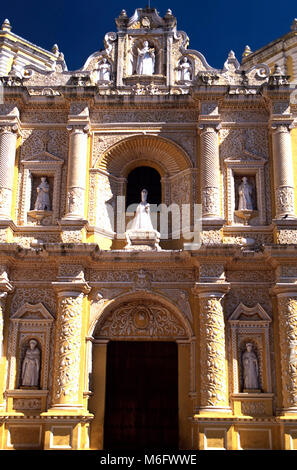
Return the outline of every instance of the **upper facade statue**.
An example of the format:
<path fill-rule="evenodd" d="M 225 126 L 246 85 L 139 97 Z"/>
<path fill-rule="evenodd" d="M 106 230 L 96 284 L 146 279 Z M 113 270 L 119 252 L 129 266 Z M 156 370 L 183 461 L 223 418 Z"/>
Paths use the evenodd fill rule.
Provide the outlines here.
<path fill-rule="evenodd" d="M 153 75 L 155 67 L 155 55 L 154 48 L 151 48 L 148 41 L 144 41 L 142 49 L 138 49 L 137 70 L 137 74 L 142 75 Z"/>

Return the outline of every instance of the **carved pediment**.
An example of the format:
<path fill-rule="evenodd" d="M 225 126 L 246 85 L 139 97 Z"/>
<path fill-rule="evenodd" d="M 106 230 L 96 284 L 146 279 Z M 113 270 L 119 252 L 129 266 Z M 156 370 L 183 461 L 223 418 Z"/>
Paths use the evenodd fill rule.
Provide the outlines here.
<path fill-rule="evenodd" d="M 12 315 L 11 319 L 14 320 L 33 320 L 31 319 L 38 320 L 53 321 L 53 318 L 49 311 L 46 309 L 42 303 L 35 304 L 25 303 Z"/>
<path fill-rule="evenodd" d="M 54 163 L 59 165 L 63 165 L 64 161 L 60 158 L 46 151 L 43 151 L 27 158 L 20 163 L 25 164 L 29 162 L 32 163 L 45 163 L 43 162 L 50 163 Z"/>
<path fill-rule="evenodd" d="M 230 163 L 239 162 L 251 162 L 266 163 L 266 160 L 262 157 L 256 154 L 250 152 L 246 150 L 244 150 L 244 151 L 237 155 L 235 155 L 224 160 L 226 164 Z"/>
<path fill-rule="evenodd" d="M 229 323 L 233 324 L 236 323 L 249 321 L 247 322 L 271 322 L 271 318 L 258 302 L 254 307 L 247 307 L 241 302 L 232 314 L 229 319 Z"/>

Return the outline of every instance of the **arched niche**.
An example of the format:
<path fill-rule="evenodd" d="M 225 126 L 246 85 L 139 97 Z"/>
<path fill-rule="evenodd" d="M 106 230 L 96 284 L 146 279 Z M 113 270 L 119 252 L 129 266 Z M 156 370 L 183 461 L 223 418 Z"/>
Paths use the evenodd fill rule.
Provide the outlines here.
<path fill-rule="evenodd" d="M 196 185 L 196 172 L 189 156 L 179 145 L 163 137 L 152 135 L 136 135 L 123 139 L 107 148 L 101 155 L 95 156 L 95 163 L 90 172 L 90 188 L 89 221 L 99 231 L 113 239 L 123 232 L 118 227 L 117 222 L 125 209 L 125 201 L 128 175 L 136 167 L 145 166 L 153 168 L 161 175 L 162 197 L 162 203 L 168 207 L 173 203 L 181 208 L 183 204 L 193 204 L 196 199 L 197 190 Z M 123 196 L 123 206 L 119 205 L 118 196 Z M 171 228 L 170 223 L 167 231 L 171 234 Z"/>
<path fill-rule="evenodd" d="M 22 410 L 45 411 L 47 407 L 47 401 L 50 385 L 50 378 L 53 349 L 53 327 L 54 319 L 50 312 L 46 309 L 42 303 L 33 304 L 25 303 L 10 317 L 9 334 L 9 345 L 7 353 L 8 369 L 6 390 L 7 404 L 7 411 L 16 410 L 20 411 Z M 36 341 L 36 348 L 40 351 L 39 379 L 37 387 L 21 387 L 21 370 L 25 353 L 29 346 L 31 340 Z"/>
<path fill-rule="evenodd" d="M 180 172 L 193 167 L 190 157 L 186 153 L 179 145 L 169 140 L 159 136 L 148 135 L 130 136 L 118 142 L 110 147 L 100 156 L 96 159 L 95 167 L 116 177 L 125 177 L 125 168 L 134 161 L 138 161 L 140 163 L 144 161 L 155 163 L 163 169 L 163 173 L 172 176 Z"/>
<path fill-rule="evenodd" d="M 126 68 L 127 72 L 126 76 L 138 75 L 137 73 L 137 69 L 138 49 L 143 49 L 144 41 L 148 41 L 150 49 L 154 49 L 155 60 L 154 71 L 153 75 L 160 75 L 164 74 L 163 65 L 163 53 L 162 46 L 157 38 L 151 37 L 141 37 L 139 38 L 131 39 L 129 52 L 127 55 L 127 61 Z"/>
<path fill-rule="evenodd" d="M 88 357 L 92 362 L 92 367 L 90 362 L 86 368 L 91 378 L 91 389 L 92 395 L 89 400 L 89 411 L 95 415 L 91 427 L 91 448 L 102 449 L 104 440 L 104 423 L 106 391 L 107 359 L 109 341 L 139 341 L 176 342 L 178 351 L 178 401 L 179 441 L 180 447 L 190 445 L 191 427 L 188 417 L 193 405 L 192 400 L 196 397 L 195 356 L 195 340 L 191 326 L 183 314 L 173 303 L 159 295 L 144 291 L 140 291 L 129 294 L 125 294 L 102 304 L 93 320 L 89 330 L 88 347 Z"/>

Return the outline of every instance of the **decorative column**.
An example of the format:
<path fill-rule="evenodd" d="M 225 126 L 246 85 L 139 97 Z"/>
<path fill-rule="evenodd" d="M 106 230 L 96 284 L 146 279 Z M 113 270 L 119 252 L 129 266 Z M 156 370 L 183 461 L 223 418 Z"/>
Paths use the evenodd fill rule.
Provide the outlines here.
<path fill-rule="evenodd" d="M 54 282 L 53 287 L 57 290 L 58 304 L 56 326 L 53 385 L 52 402 L 52 409 L 78 409 L 83 407 L 83 397 L 80 391 L 80 380 L 84 378 L 81 369 L 82 327 L 83 303 L 84 295 L 91 290 L 85 281 L 73 278 L 72 282 Z"/>
<path fill-rule="evenodd" d="M 0 219 L 11 220 L 12 197 L 13 189 L 13 182 L 15 162 L 17 137 L 19 127 L 17 123 L 4 123 L 3 120 L 0 124 Z"/>
<path fill-rule="evenodd" d="M 274 179 L 275 200 L 276 210 L 276 219 L 280 219 L 286 215 L 295 218 L 294 195 L 293 164 L 292 158 L 291 139 L 289 126 L 284 123 L 279 124 L 272 124 L 273 157 Z"/>
<path fill-rule="evenodd" d="M 2 361 L 3 351 L 3 340 L 4 322 L 4 318 L 6 303 L 7 295 L 12 292 L 14 288 L 9 281 L 7 273 L 7 265 L 0 265 L 0 376 L 4 376 L 6 373 L 5 368 L 6 370 L 6 361 Z M 3 390 L 0 390 L 0 410 L 3 406 Z"/>
<path fill-rule="evenodd" d="M 4 320 L 5 304 L 6 302 L 7 292 L 2 292 L 4 291 L 0 292 L 0 358 L 2 358 L 3 352 L 3 338 Z"/>
<path fill-rule="evenodd" d="M 200 127 L 200 137 L 201 159 L 201 176 L 202 198 L 202 217 L 210 219 L 221 219 L 220 198 L 220 172 L 219 149 L 218 130 L 220 129 L 220 125 L 216 125 L 205 124 Z"/>
<path fill-rule="evenodd" d="M 229 291 L 230 287 L 228 283 L 217 284 L 207 283 L 198 283 L 195 287 L 195 293 L 199 296 L 200 312 L 200 368 L 201 372 L 200 381 L 200 403 L 199 412 L 231 412 L 228 402 L 227 387 L 226 353 L 225 342 L 225 326 L 222 300 L 225 294 Z"/>
<path fill-rule="evenodd" d="M 284 286 L 278 285 L 272 289 L 272 292 L 277 295 L 279 324 L 280 352 L 280 357 L 282 384 L 283 412 L 297 413 L 297 286 Z"/>
<path fill-rule="evenodd" d="M 84 219 L 85 195 L 86 185 L 87 154 L 88 138 L 88 133 L 89 129 L 88 125 L 73 125 L 75 124 L 67 126 L 67 130 L 70 132 L 69 143 L 68 176 L 67 177 L 67 207 L 64 219 L 71 219 L 72 221 Z"/>

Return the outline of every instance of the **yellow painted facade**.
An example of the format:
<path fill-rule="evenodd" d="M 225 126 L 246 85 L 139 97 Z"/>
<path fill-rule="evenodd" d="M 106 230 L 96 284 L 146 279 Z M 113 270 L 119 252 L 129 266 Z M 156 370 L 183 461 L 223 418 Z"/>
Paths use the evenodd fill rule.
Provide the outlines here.
<path fill-rule="evenodd" d="M 241 66 L 232 52 L 221 71 L 210 68 L 200 51 L 188 50 L 186 33 L 176 34 L 176 19 L 170 10 L 161 18 L 155 9 L 139 8 L 130 19 L 124 10 L 116 20 L 117 32 L 105 36 L 105 50 L 92 54 L 78 72 L 66 72 L 64 58 L 58 50 L 44 51 L 13 34 L 6 19 L 0 32 L 0 67 L 4 89 L 4 102 L 0 106 L 0 449 L 90 450 L 110 448 L 119 439 L 125 440 L 131 431 L 130 449 L 156 448 L 154 437 L 163 428 L 157 447 L 194 450 L 297 449 L 297 381 L 296 370 L 297 318 L 297 136 L 294 91 L 297 48 L 294 29 L 285 37 L 287 70 L 278 69 L 278 41 L 254 53 L 245 53 Z M 127 197 L 148 185 L 148 198 L 170 208 L 170 214 L 157 212 L 155 228 L 162 234 L 153 241 L 145 234 L 130 240 L 127 222 L 135 216 L 126 212 Z M 144 384 L 142 406 L 127 392 L 135 377 Z M 240 187 L 245 177 L 250 185 L 250 207 L 242 207 Z M 145 75 L 139 65 L 145 36 L 151 49 Z M 137 427 L 136 420 L 145 421 L 157 409 L 158 424 Z M 48 185 L 42 209 L 38 205 L 43 177 Z M 139 346 L 140 357 L 125 356 L 132 343 Z M 168 397 L 171 412 L 156 397 L 150 405 L 148 396 Z M 22 44 L 31 50 L 19 62 Z M 115 396 L 122 408 L 116 411 L 110 403 Z M 127 367 L 126 381 L 116 382 Z M 139 436 L 147 433 L 147 444 L 141 444 Z M 149 375 L 150 366 L 156 375 Z"/>

